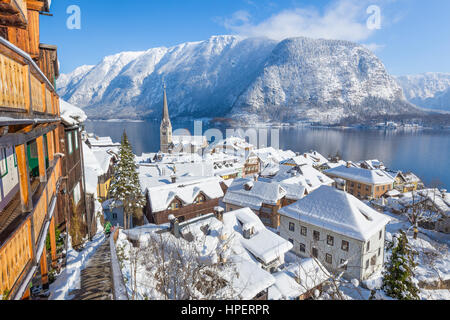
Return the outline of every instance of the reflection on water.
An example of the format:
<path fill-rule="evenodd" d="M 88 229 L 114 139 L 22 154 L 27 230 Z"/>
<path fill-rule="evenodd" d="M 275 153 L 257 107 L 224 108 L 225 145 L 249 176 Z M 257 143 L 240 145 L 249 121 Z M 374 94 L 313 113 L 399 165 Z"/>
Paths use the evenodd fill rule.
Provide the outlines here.
<path fill-rule="evenodd" d="M 280 149 L 290 149 L 296 152 L 303 152 L 313 150 L 317 150 L 325 156 L 332 155 L 339 151 L 346 160 L 358 161 L 365 159 L 380 159 L 390 168 L 406 171 L 413 171 L 427 183 L 436 178 L 440 179 L 444 184 L 445 188 L 450 189 L 450 172 L 449 168 L 450 162 L 450 131 L 443 131 L 425 130 L 421 131 L 365 130 L 352 129 L 348 130 L 342 130 L 302 127 L 280 129 Z M 87 132 L 93 132 L 100 136 L 111 136 L 114 141 L 119 142 L 125 128 L 130 141 L 133 145 L 135 153 L 139 155 L 144 152 L 155 152 L 159 150 L 159 122 L 113 122 L 94 121 L 86 123 Z M 184 128 L 193 133 L 194 122 L 173 122 L 174 130 Z M 211 127 L 204 122 L 203 131 Z M 226 127 L 218 127 L 224 134 Z"/>

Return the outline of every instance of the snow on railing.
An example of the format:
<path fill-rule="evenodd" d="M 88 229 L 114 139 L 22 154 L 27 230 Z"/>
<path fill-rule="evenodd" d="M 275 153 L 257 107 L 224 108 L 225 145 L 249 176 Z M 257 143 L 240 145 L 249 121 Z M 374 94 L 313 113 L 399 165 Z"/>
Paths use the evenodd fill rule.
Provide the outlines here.
<path fill-rule="evenodd" d="M 110 240 L 111 262 L 111 266 L 113 286 L 114 300 L 129 300 L 126 287 L 123 279 L 123 275 L 120 267 L 116 251 L 115 242 L 116 234 L 120 230 L 117 228 L 113 235 L 111 233 Z"/>

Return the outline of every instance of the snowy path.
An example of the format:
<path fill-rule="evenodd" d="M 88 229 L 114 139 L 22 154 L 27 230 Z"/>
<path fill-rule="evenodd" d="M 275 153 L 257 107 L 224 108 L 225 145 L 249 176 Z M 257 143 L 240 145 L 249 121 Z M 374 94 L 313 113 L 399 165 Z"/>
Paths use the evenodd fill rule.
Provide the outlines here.
<path fill-rule="evenodd" d="M 86 268 L 81 271 L 81 288 L 77 290 L 73 300 L 113 300 L 113 287 L 112 282 L 111 261 L 110 240 L 106 239 L 91 258 L 90 258 Z"/>
<path fill-rule="evenodd" d="M 81 272 L 86 266 L 89 260 L 104 241 L 105 237 L 102 231 L 98 231 L 100 232 L 95 236 L 91 242 L 90 241 L 82 252 L 78 252 L 69 247 L 67 255 L 67 266 L 59 276 L 58 274 L 56 281 L 50 285 L 50 291 L 51 293 L 50 300 L 70 300 L 70 292 L 80 288 L 80 278 Z"/>

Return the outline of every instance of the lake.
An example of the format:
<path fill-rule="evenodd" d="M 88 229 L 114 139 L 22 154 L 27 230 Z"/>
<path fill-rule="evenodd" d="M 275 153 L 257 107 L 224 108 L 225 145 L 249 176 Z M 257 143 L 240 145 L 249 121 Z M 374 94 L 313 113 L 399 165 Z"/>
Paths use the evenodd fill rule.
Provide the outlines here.
<path fill-rule="evenodd" d="M 284 127 L 279 129 L 279 148 L 301 153 L 307 151 L 316 150 L 325 156 L 334 155 L 339 151 L 345 160 L 357 161 L 371 159 L 379 159 L 389 168 L 406 172 L 411 171 L 420 177 L 426 184 L 430 184 L 434 179 L 439 179 L 443 184 L 441 188 L 450 189 L 450 130 L 407 130 L 336 129 L 305 127 Z M 156 121 L 138 122 L 116 121 L 87 121 L 85 127 L 88 132 L 92 132 L 99 136 L 111 136 L 114 142 L 119 142 L 125 129 L 136 154 L 140 155 L 144 152 L 157 152 L 159 148 L 159 129 L 160 123 Z M 186 129 L 194 133 L 194 122 L 185 122 L 172 122 L 173 129 Z M 225 135 L 227 127 L 223 125 L 214 127 Z M 210 123 L 203 122 L 203 132 L 212 128 Z M 270 133 L 267 140 L 271 141 Z M 259 129 L 258 133 L 265 132 Z M 243 128 L 244 132 L 249 128 Z"/>

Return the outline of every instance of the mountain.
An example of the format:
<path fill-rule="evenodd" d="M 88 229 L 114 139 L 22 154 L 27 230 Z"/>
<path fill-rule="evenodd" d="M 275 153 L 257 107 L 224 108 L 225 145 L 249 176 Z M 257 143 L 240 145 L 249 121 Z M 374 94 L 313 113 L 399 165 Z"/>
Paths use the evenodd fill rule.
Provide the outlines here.
<path fill-rule="evenodd" d="M 403 88 L 406 98 L 412 103 L 424 108 L 450 111 L 450 73 L 423 73 L 425 74 L 401 76 L 396 79 Z"/>
<path fill-rule="evenodd" d="M 363 46 L 346 41 L 316 40 L 305 38 L 292 38 L 280 42 L 262 38 L 243 38 L 235 36 L 215 36 L 205 41 L 185 43 L 171 48 L 155 48 L 140 52 L 126 52 L 106 57 L 97 66 L 83 66 L 66 75 L 62 75 L 57 83 L 58 91 L 63 99 L 84 109 L 91 118 L 160 118 L 162 110 L 162 82 L 166 83 L 171 117 L 229 117 L 247 121 L 289 121 L 305 119 L 332 123 L 347 117 L 362 118 L 373 116 L 413 113 L 418 110 L 406 100 L 400 87 L 394 78 L 389 75 L 381 61 L 371 52 Z"/>

